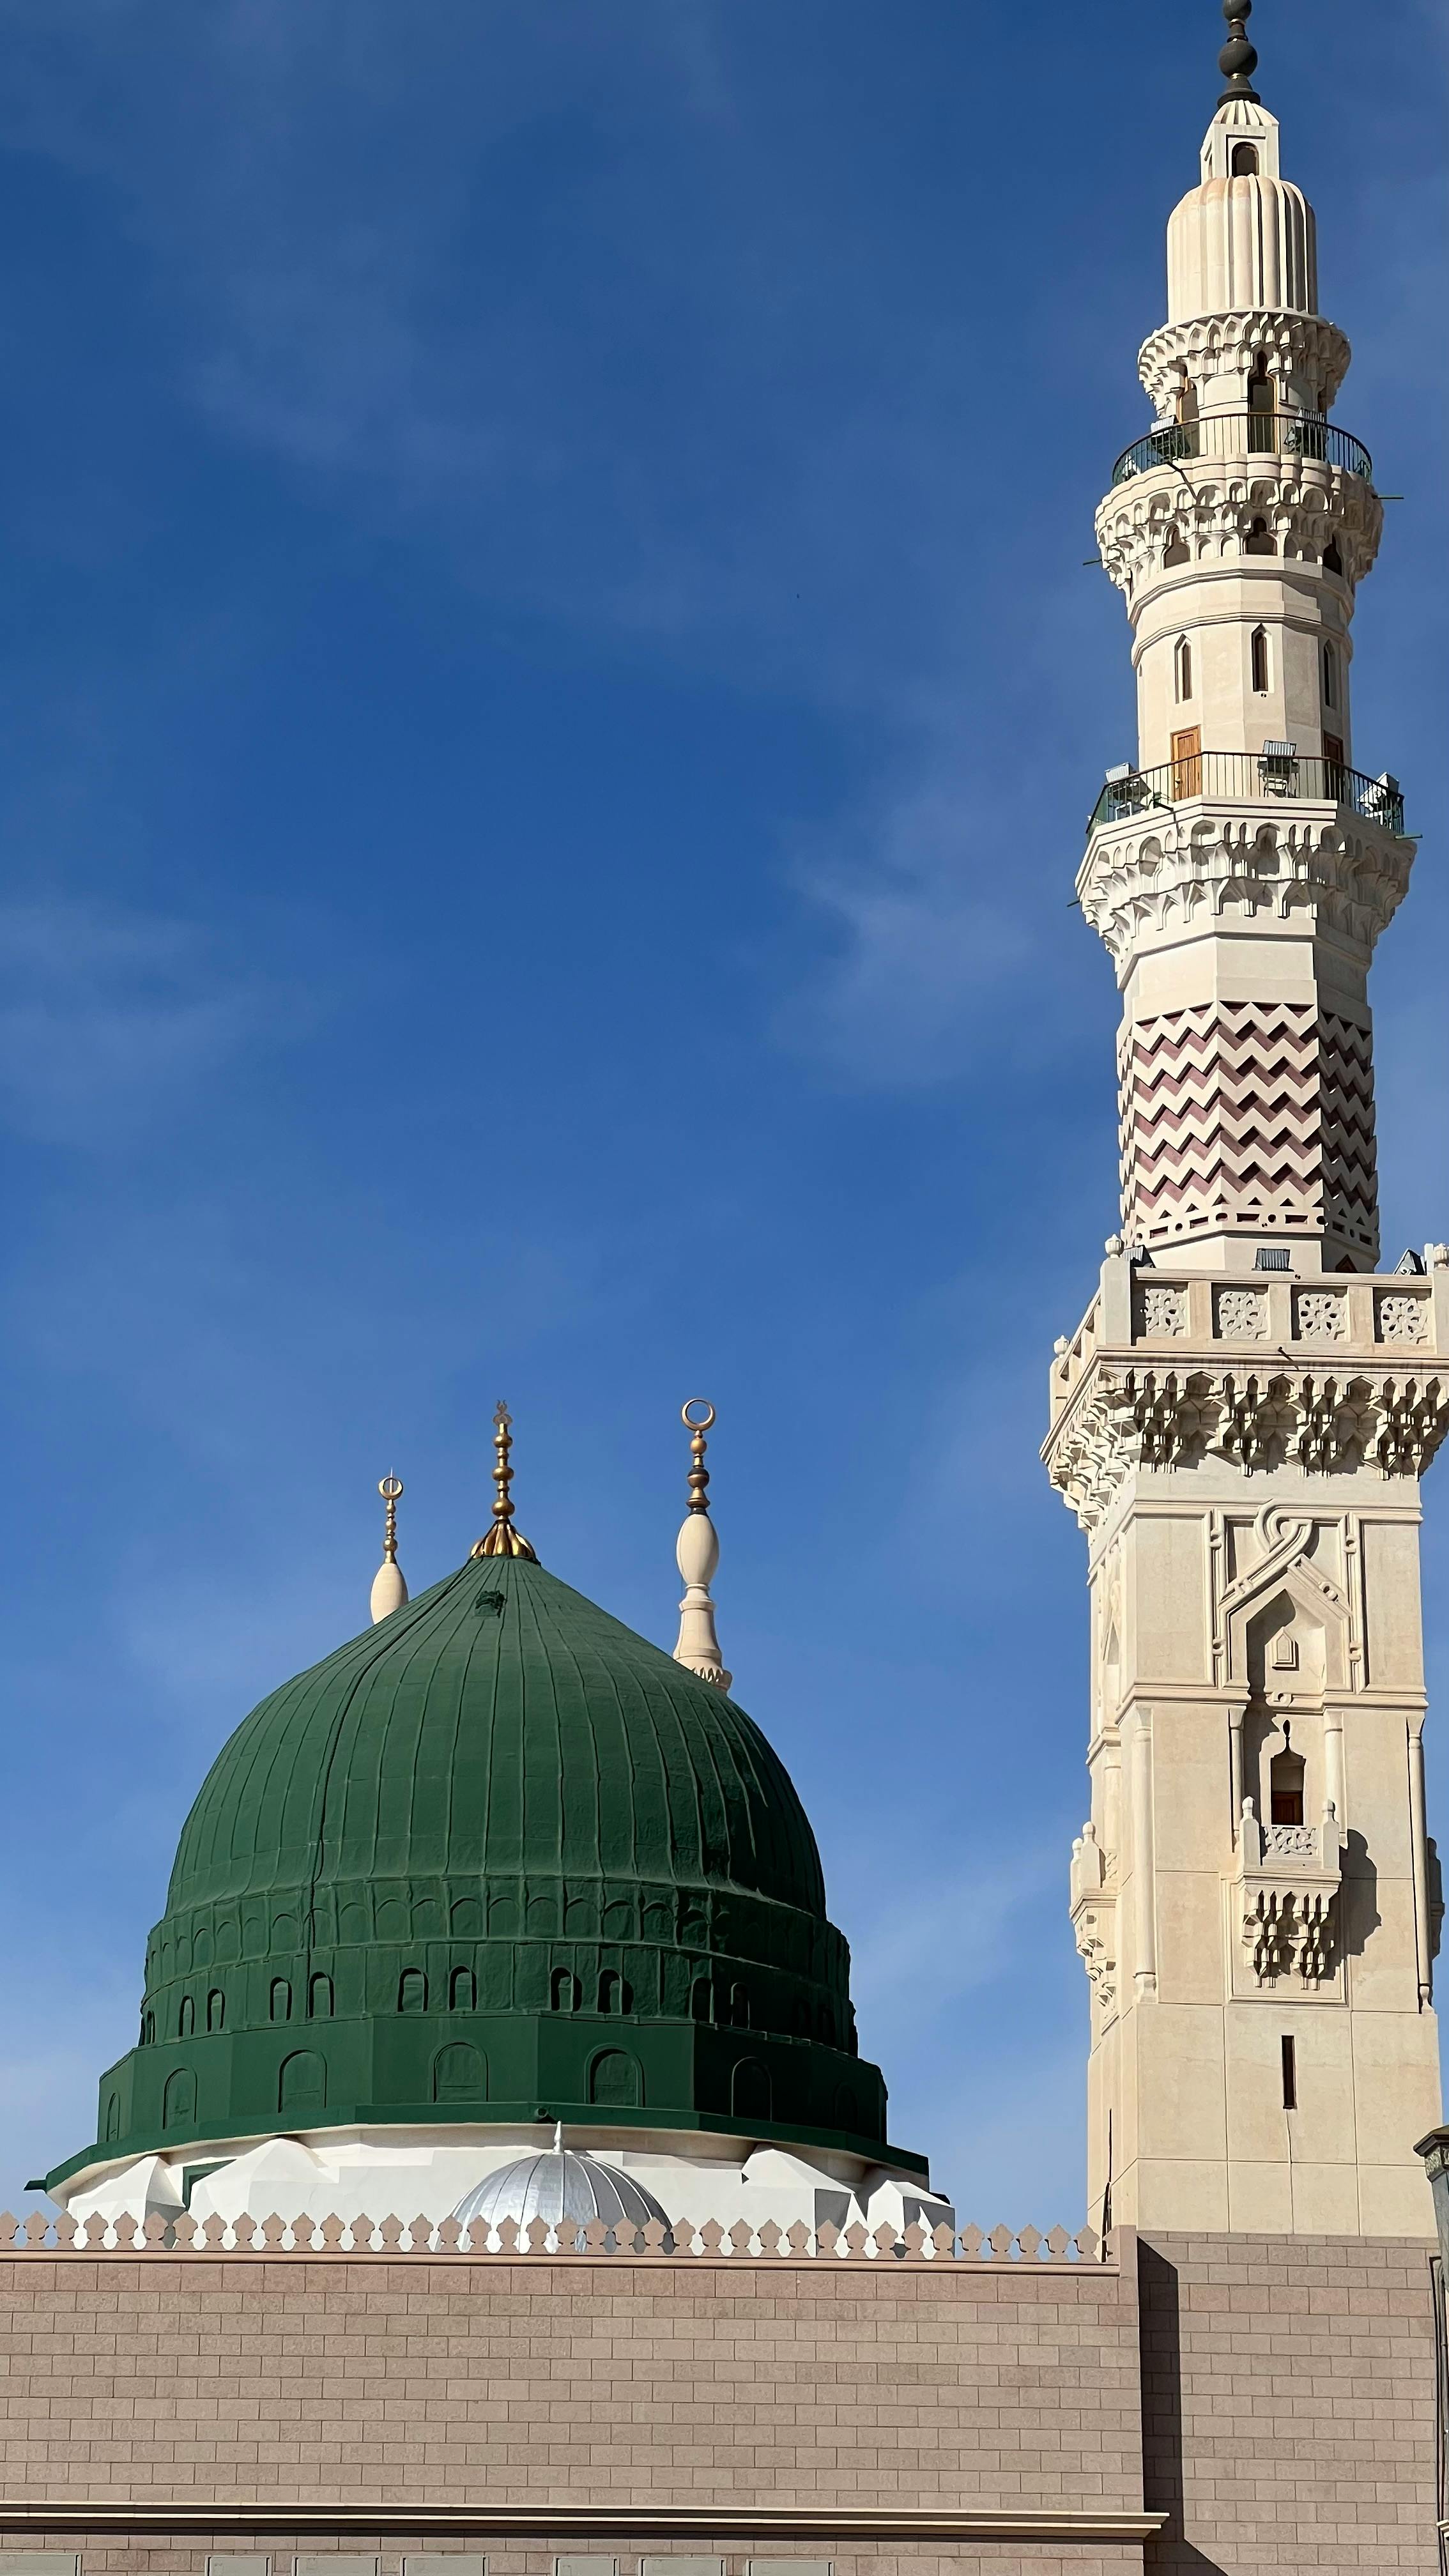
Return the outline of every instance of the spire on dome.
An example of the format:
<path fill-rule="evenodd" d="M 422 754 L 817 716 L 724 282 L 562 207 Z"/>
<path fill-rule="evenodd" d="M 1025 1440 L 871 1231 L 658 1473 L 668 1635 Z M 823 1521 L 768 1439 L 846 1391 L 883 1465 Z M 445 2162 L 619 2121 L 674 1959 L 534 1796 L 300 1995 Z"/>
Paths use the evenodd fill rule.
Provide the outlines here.
<path fill-rule="evenodd" d="M 709 1587 L 719 1559 L 719 1542 L 709 1514 L 707 1491 L 709 1476 L 704 1464 L 706 1434 L 716 1420 L 714 1407 L 703 1399 L 691 1399 L 683 1406 L 681 1418 L 690 1432 L 692 1462 L 688 1477 L 689 1507 L 676 1544 L 676 1561 L 686 1588 L 674 1658 L 700 1677 L 727 1690 L 733 1677 L 723 1666 L 715 1625 L 715 1611 Z"/>
<path fill-rule="evenodd" d="M 385 1503 L 385 1527 L 383 1559 L 372 1583 L 370 1602 L 372 1621 L 376 1623 L 407 1604 L 409 1597 L 407 1585 L 397 1560 L 397 1503 L 405 1489 L 401 1479 L 390 1473 L 379 1482 L 378 1490 Z"/>
<path fill-rule="evenodd" d="M 501 1398 L 494 1413 L 495 1466 L 492 1475 L 496 1490 L 491 1527 L 469 1552 L 473 1558 L 501 1556 L 537 1561 L 533 1547 L 513 1525 L 511 1449 L 511 1415 Z"/>
<path fill-rule="evenodd" d="M 1222 13 L 1229 26 L 1228 42 L 1221 49 L 1218 60 L 1219 68 L 1227 85 L 1218 102 L 1220 107 L 1241 100 L 1259 103 L 1259 94 L 1250 84 L 1260 58 L 1246 32 L 1246 21 L 1251 13 L 1252 0 L 1222 0 Z"/>

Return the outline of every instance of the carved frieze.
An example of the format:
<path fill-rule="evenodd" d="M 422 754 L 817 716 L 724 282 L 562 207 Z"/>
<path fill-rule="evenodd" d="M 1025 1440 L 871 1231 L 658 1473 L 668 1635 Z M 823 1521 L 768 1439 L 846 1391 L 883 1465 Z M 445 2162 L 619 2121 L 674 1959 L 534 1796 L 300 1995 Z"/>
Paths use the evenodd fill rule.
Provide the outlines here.
<path fill-rule="evenodd" d="M 1159 415 L 1170 413 L 1176 396 L 1187 382 L 1200 386 L 1224 374 L 1241 383 L 1261 353 L 1271 377 L 1282 383 L 1296 373 L 1317 382 L 1325 408 L 1333 402 L 1350 364 L 1349 343 L 1339 327 L 1316 314 L 1251 310 L 1161 325 L 1141 346 L 1138 362 L 1140 380 Z"/>
<path fill-rule="evenodd" d="M 1153 938 L 1215 923 L 1235 927 L 1260 915 L 1276 923 L 1302 917 L 1352 944 L 1367 967 L 1376 941 L 1407 893 L 1414 846 L 1366 817 L 1334 824 L 1302 811 L 1287 811 L 1269 820 L 1214 813 L 1207 798 L 1190 822 L 1171 808 L 1156 808 L 1095 827 L 1078 877 L 1077 892 L 1084 916 L 1102 939 L 1121 975 L 1132 955 Z"/>
<path fill-rule="evenodd" d="M 1422 1475 L 1449 1429 L 1449 1375 L 1415 1373 L 1410 1365 L 1242 1367 L 1204 1356 L 1156 1366 L 1095 1357 L 1042 1451 L 1052 1480 L 1088 1531 L 1098 1527 L 1126 1476 L 1136 1468 L 1192 1469 L 1210 1454 L 1231 1462 L 1246 1475 L 1287 1465 L 1331 1474 L 1368 1470 L 1383 1476 Z"/>
<path fill-rule="evenodd" d="M 1229 1888 L 1229 1902 L 1237 1921 L 1240 1942 L 1258 1987 L 1295 1975 L 1304 1986 L 1320 1987 L 1335 1975 L 1338 1962 L 1338 1906 L 1343 1873 L 1340 1830 L 1331 1804 L 1319 1826 L 1264 1824 L 1255 1815 L 1252 1798 L 1245 1798 L 1240 1822 L 1238 1868 Z"/>
<path fill-rule="evenodd" d="M 1337 545 L 1345 577 L 1355 585 L 1372 567 L 1382 530 L 1382 502 L 1364 478 L 1318 460 L 1281 456 L 1231 460 L 1207 457 L 1167 463 L 1114 488 L 1099 505 L 1094 526 L 1102 563 L 1112 582 L 1131 600 L 1152 577 L 1180 578 L 1183 572 L 1234 561 L 1246 554 L 1257 522 L 1266 522 L 1274 553 L 1285 562 L 1319 563 L 1330 541 Z"/>

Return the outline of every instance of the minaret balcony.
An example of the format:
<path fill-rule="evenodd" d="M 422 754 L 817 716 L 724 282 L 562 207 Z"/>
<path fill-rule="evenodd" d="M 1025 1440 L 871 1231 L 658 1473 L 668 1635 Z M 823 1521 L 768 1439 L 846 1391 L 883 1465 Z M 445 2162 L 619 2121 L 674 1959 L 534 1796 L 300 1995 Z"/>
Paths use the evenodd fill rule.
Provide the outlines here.
<path fill-rule="evenodd" d="M 1113 469 L 1111 486 L 1115 489 L 1141 475 L 1195 461 L 1220 461 L 1246 464 L 1275 457 L 1319 462 L 1372 484 L 1372 458 L 1363 443 L 1321 416 L 1244 410 L 1205 413 L 1195 420 L 1161 423 L 1122 451 Z"/>
<path fill-rule="evenodd" d="M 1341 761 L 1299 754 L 1295 744 L 1266 742 L 1258 753 L 1200 751 L 1145 770 L 1123 765 L 1109 774 L 1088 821 L 1088 831 L 1141 818 L 1156 809 L 1169 809 L 1195 802 L 1263 807 L 1264 802 L 1318 804 L 1344 811 L 1375 825 L 1396 839 L 1404 836 L 1404 799 L 1398 781 L 1387 771 L 1376 778 L 1354 770 Z"/>

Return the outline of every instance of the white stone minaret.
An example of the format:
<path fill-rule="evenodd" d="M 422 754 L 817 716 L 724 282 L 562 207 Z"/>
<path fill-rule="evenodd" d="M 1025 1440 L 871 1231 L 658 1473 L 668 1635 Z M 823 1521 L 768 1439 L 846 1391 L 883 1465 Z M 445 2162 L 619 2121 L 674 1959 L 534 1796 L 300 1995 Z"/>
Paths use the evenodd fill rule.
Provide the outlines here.
<path fill-rule="evenodd" d="M 1139 368 L 1158 420 L 1120 459 L 1096 522 L 1103 562 L 1128 605 L 1138 686 L 1138 757 L 1107 773 L 1077 885 L 1083 910 L 1110 950 L 1124 1001 L 1119 1053 L 1123 1232 L 1110 1240 L 1098 1297 L 1053 1366 L 1047 1466 L 1089 1535 L 1092 1605 L 1091 1817 L 1073 1851 L 1072 1915 L 1091 1990 L 1089 2178 L 1092 2220 L 1250 2232 L 1430 2235 L 1433 2219 L 1413 2142 L 1441 2116 L 1432 1970 L 1441 1907 L 1424 1812 L 1418 1485 L 1449 1420 L 1449 1275 L 1442 1246 L 1380 1272 L 1367 977 L 1374 943 L 1406 892 L 1412 858 L 1396 780 L 1357 767 L 1350 716 L 1351 613 L 1378 543 L 1383 512 L 1363 447 L 1327 417 L 1350 357 L 1343 335 L 1318 314 L 1313 210 L 1279 170 L 1278 128 L 1250 85 L 1257 59 L 1232 0 L 1225 91 L 1203 144 L 1201 178 L 1169 219 L 1167 323 L 1145 342 Z"/>

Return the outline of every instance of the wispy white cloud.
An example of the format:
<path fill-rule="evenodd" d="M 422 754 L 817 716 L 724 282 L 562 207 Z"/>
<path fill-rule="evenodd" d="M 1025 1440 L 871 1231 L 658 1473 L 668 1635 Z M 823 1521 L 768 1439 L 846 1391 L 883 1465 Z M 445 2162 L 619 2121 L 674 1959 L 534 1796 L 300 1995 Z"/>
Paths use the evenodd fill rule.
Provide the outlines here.
<path fill-rule="evenodd" d="M 178 1106 L 196 1083 L 219 1068 L 260 1028 L 265 999 L 257 986 L 228 975 L 207 938 L 184 923 L 84 902 L 58 899 L 0 910 L 0 1115 L 16 1132 L 49 1144 L 105 1148 L 130 1135 L 169 1104 Z"/>

